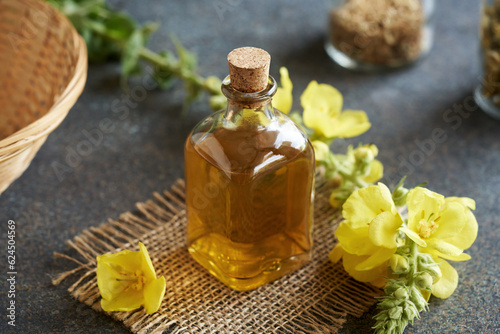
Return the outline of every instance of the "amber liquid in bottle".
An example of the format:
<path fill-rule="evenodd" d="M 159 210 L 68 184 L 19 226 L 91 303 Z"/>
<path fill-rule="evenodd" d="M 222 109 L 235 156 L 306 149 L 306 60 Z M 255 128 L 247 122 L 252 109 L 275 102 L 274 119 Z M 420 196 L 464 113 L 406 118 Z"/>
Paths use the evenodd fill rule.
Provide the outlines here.
<path fill-rule="evenodd" d="M 262 111 L 245 110 L 252 115 L 248 121 L 243 120 L 239 126 L 226 128 L 216 124 L 224 122 L 224 115 L 220 111 L 198 126 L 199 130 L 192 133 L 186 141 L 185 150 L 188 227 L 188 248 L 193 257 L 226 285 L 237 290 L 250 290 L 273 280 L 300 267 L 309 260 L 311 247 L 312 211 L 314 172 L 314 155 L 312 147 L 307 138 L 292 121 L 269 105 L 272 116 L 265 126 L 254 124 L 263 116 Z"/>

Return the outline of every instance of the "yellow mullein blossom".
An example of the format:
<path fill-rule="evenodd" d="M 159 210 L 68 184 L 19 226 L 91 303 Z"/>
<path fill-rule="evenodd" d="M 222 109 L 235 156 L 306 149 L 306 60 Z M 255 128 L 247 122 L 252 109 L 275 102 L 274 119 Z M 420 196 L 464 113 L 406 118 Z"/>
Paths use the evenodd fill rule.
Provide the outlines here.
<path fill-rule="evenodd" d="M 147 250 L 143 243 L 139 242 L 140 251 L 136 252 L 128 250 L 124 250 L 114 254 L 106 254 L 97 257 L 97 282 L 100 293 L 102 297 L 101 306 L 104 311 L 130 311 L 138 308 L 144 305 L 145 311 L 149 314 L 156 312 L 159 308 L 165 293 L 166 287 L 166 282 L 164 277 L 157 278 L 156 274 Z"/>
<path fill-rule="evenodd" d="M 368 255 L 360 256 L 352 254 L 345 252 L 341 245 L 337 244 L 334 249 L 330 252 L 329 257 L 330 261 L 334 263 L 338 262 L 342 257 L 344 269 L 355 279 L 361 282 L 368 282 L 373 285 L 378 287 L 382 287 L 385 285 L 386 281 L 384 277 L 388 277 L 389 275 L 386 264 L 380 265 L 368 270 L 357 270 L 356 268 L 359 264 L 363 262 L 369 257 Z"/>
<path fill-rule="evenodd" d="M 374 159 L 371 164 L 369 173 L 365 176 L 361 178 L 364 182 L 371 184 L 372 184 L 380 180 L 383 176 L 383 165 L 379 160 L 375 159 Z"/>
<path fill-rule="evenodd" d="M 353 161 L 365 162 L 369 167 L 365 176 L 361 177 L 362 180 L 367 183 L 372 184 L 380 180 L 383 176 L 383 165 L 380 161 L 374 158 L 378 155 L 378 149 L 376 145 L 372 144 L 365 144 L 367 145 L 362 145 L 356 148 L 352 151 Z"/>
<path fill-rule="evenodd" d="M 289 74 L 287 68 L 281 66 L 280 71 L 280 81 L 281 87 L 278 88 L 276 93 L 273 98 L 273 103 L 272 101 L 273 106 L 282 112 L 288 114 L 292 108 L 293 100 L 292 92 L 293 88 L 293 85 L 289 77 Z"/>
<path fill-rule="evenodd" d="M 475 209 L 475 202 L 469 198 L 461 198 L 453 197 L 445 198 L 441 195 L 424 188 L 418 187 L 408 192 L 407 203 L 409 216 L 408 223 L 408 228 L 400 228 L 405 234 L 420 246 L 420 251 L 433 255 L 436 262 L 440 264 L 442 275 L 441 279 L 432 287 L 432 294 L 440 298 L 447 298 L 452 294 L 458 283 L 458 275 L 453 267 L 444 260 L 463 261 L 470 259 L 469 255 L 462 252 L 470 247 L 476 238 L 478 227 L 477 222 L 471 211 Z"/>
<path fill-rule="evenodd" d="M 342 111 L 343 98 L 340 92 L 329 84 L 319 84 L 315 81 L 311 81 L 301 97 L 301 102 L 303 109 L 303 120 L 305 125 L 309 128 L 313 129 L 317 135 L 329 138 L 348 138 L 357 136 L 367 131 L 371 125 L 365 112 L 356 110 L 346 110 Z"/>
<path fill-rule="evenodd" d="M 345 270 L 352 276 L 361 281 L 374 283 L 379 280 L 380 274 L 384 272 L 389 260 L 395 252 L 400 242 L 398 238 L 398 230 L 403 222 L 392 199 L 391 192 L 383 183 L 371 186 L 354 191 L 344 204 L 342 213 L 345 220 L 341 222 L 335 234 L 339 241 L 339 246 L 332 251 L 330 258 L 338 261 L 342 256 Z"/>
<path fill-rule="evenodd" d="M 317 140 L 311 142 L 312 145 L 314 149 L 315 155 L 315 160 L 318 161 L 323 161 L 327 160 L 327 159 L 330 154 L 330 150 L 329 146 L 325 143 L 321 141 Z"/>

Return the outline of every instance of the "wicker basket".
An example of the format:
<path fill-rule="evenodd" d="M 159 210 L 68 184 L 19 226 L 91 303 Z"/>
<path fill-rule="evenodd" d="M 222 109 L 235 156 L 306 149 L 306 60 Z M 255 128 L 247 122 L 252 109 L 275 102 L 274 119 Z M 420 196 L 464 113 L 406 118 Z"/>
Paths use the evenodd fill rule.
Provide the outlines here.
<path fill-rule="evenodd" d="M 23 173 L 47 137 L 63 120 L 83 90 L 87 72 L 87 53 L 85 43 L 65 16 L 43 1 L 29 0 L 1 0 L 0 5 L 0 167 L 0 194 L 16 179 Z"/>

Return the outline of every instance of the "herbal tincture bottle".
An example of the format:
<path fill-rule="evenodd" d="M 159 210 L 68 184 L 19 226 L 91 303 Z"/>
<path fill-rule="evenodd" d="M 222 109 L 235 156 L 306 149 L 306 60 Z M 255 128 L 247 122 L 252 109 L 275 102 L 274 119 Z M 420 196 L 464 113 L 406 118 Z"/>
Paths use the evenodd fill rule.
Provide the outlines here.
<path fill-rule="evenodd" d="M 311 234 L 312 228 L 314 173 L 314 151 L 307 137 L 291 119 L 272 107 L 271 100 L 277 89 L 276 81 L 269 76 L 270 56 L 266 51 L 251 46 L 232 50 L 228 57 L 230 75 L 223 80 L 222 91 L 228 100 L 227 109 L 215 113 L 198 124 L 188 137 L 185 147 L 185 169 L 188 228 L 187 235 L 189 252 L 198 262 L 229 287 L 238 290 L 250 290 L 269 282 L 300 267 L 309 260 L 312 243 Z"/>

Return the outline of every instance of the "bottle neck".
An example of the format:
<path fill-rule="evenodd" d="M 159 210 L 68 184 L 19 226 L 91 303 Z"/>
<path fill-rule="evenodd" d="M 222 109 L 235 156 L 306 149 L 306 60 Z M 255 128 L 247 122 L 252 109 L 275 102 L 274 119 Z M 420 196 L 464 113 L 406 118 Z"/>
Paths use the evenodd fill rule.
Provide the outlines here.
<path fill-rule="evenodd" d="M 230 80 L 230 76 L 227 76 L 222 83 L 221 89 L 223 93 L 227 98 L 228 102 L 226 111 L 223 118 L 227 121 L 235 120 L 237 118 L 241 117 L 243 112 L 247 113 L 252 111 L 254 112 L 261 113 L 268 119 L 272 119 L 274 116 L 274 111 L 271 102 L 273 96 L 277 90 L 277 83 L 270 75 L 268 85 L 264 90 L 250 93 L 238 91 L 231 86 Z"/>

